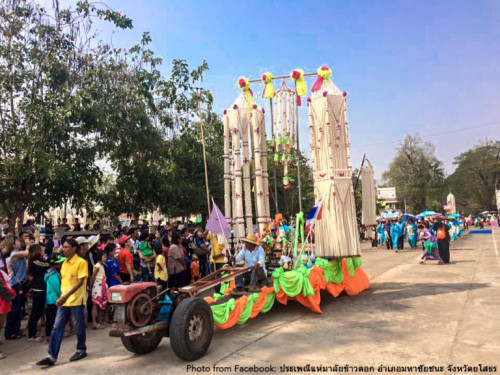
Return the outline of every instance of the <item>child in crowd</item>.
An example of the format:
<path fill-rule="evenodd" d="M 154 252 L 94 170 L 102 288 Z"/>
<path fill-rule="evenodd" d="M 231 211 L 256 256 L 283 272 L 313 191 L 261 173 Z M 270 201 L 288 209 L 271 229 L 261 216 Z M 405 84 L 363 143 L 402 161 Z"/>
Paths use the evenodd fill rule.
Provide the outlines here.
<path fill-rule="evenodd" d="M 118 262 L 114 259 L 115 249 L 115 245 L 108 243 L 104 249 L 104 253 L 106 254 L 106 258 L 103 263 L 105 271 L 106 277 L 106 282 L 108 287 L 118 285 L 123 283 L 120 276 L 120 268 Z M 103 258 L 99 254 L 98 259 Z"/>
<path fill-rule="evenodd" d="M 60 254 L 53 252 L 48 261 L 51 268 L 49 268 L 44 276 L 44 280 L 46 285 L 46 307 L 45 311 L 46 315 L 46 324 L 45 328 L 46 342 L 48 344 L 50 340 L 50 336 L 54 325 L 57 311 L 56 301 L 61 295 L 61 279 L 60 272 L 61 264 L 67 259 Z"/>
<path fill-rule="evenodd" d="M 197 281 L 199 278 L 199 265 L 198 258 L 196 254 L 192 254 L 192 262 L 190 266 L 192 281 L 193 282 Z"/>
<path fill-rule="evenodd" d="M 107 304 L 106 272 L 104 266 L 107 260 L 107 255 L 104 251 L 100 251 L 98 255 L 98 261 L 95 265 L 90 283 L 92 292 L 92 300 L 93 304 L 92 315 L 92 319 L 93 329 L 103 329 L 105 325 L 101 324 L 104 320 L 104 317 Z"/>
<path fill-rule="evenodd" d="M 139 242 L 138 247 L 143 259 L 142 259 L 146 266 L 149 278 L 153 278 L 153 268 L 154 259 L 151 257 L 154 257 L 150 242 L 148 241 L 149 237 L 149 233 L 141 233 L 139 238 Z M 144 277 L 145 270 L 143 270 L 143 279 Z"/>
<path fill-rule="evenodd" d="M 167 287 L 168 275 L 167 271 L 166 258 L 161 249 L 161 248 L 156 250 L 157 255 L 155 263 L 155 269 L 154 276 L 157 283 L 162 286 L 162 290 L 165 290 Z"/>

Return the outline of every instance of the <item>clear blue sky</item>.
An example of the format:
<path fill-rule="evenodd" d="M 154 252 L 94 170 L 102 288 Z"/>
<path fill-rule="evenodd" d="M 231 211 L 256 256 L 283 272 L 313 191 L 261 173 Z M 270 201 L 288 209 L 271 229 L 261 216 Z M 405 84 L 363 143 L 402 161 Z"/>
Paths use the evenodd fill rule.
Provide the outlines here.
<path fill-rule="evenodd" d="M 240 75 L 256 79 L 266 70 L 276 75 L 287 74 L 296 67 L 313 72 L 324 63 L 333 69 L 333 80 L 340 89 L 347 91 L 353 163 L 359 166 L 364 151 L 374 165 L 378 177 L 394 156 L 394 149 L 405 134 L 418 132 L 436 145 L 438 157 L 443 160 L 448 174 L 453 171 L 452 158 L 487 137 L 500 140 L 500 1 L 302 1 L 216 1 L 108 0 L 107 4 L 133 18 L 134 27 L 132 31 L 117 30 L 112 36 L 107 26 L 102 29 L 101 37 L 108 42 L 112 38 L 115 45 L 128 46 L 136 42 L 144 31 L 150 31 L 153 39 L 153 49 L 168 62 L 175 58 L 185 58 L 193 67 L 207 60 L 210 67 L 203 85 L 213 91 L 215 98 L 215 110 L 220 113 L 233 102 L 238 93 L 235 83 Z M 307 109 L 303 107 L 301 117 L 301 147 L 308 155 Z M 465 127 L 469 129 L 445 135 L 427 136 Z M 257 85 L 254 91 L 260 93 L 263 86 Z M 494 124 L 477 128 L 472 127 L 490 123 Z M 166 63 L 165 75 L 169 67 Z"/>

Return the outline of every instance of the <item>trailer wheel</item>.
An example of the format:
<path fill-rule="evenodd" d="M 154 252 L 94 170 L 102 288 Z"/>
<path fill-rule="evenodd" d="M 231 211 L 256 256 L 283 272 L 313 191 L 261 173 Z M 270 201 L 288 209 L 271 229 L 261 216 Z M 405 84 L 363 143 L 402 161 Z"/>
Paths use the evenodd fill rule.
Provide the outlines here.
<path fill-rule="evenodd" d="M 214 329 L 213 316 L 210 306 L 201 298 L 189 298 L 182 301 L 174 311 L 170 326 L 170 340 L 172 348 L 175 354 L 182 359 L 190 361 L 196 360 L 204 355 L 210 345 L 212 338 Z"/>
<path fill-rule="evenodd" d="M 163 336 L 163 332 L 159 331 L 154 331 L 141 334 L 130 336 L 125 336 L 121 337 L 122 343 L 126 349 L 133 353 L 141 355 L 149 353 L 153 351 L 157 348 L 161 341 Z"/>

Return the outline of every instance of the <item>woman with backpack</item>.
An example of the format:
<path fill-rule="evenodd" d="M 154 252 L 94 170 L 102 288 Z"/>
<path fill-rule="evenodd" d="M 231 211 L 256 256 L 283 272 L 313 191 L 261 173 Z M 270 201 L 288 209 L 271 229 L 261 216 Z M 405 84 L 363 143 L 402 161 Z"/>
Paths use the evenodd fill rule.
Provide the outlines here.
<path fill-rule="evenodd" d="M 434 225 L 434 229 L 436 234 L 439 252 L 441 258 L 445 264 L 449 263 L 450 259 L 449 244 L 450 240 L 449 229 L 446 224 L 442 222 L 441 218 L 437 217 L 437 221 Z"/>

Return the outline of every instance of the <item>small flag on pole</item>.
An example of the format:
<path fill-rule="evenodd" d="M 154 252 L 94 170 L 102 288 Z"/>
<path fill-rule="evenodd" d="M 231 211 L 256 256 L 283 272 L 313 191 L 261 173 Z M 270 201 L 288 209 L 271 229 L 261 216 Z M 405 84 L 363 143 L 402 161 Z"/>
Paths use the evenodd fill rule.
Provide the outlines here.
<path fill-rule="evenodd" d="M 213 200 L 213 207 L 209 218 L 206 225 L 206 229 L 210 231 L 211 233 L 216 234 L 224 234 L 226 239 L 230 238 L 231 232 L 230 228 L 224 215 Z"/>
<path fill-rule="evenodd" d="M 307 216 L 305 228 L 306 233 L 309 233 L 311 230 L 311 237 L 315 236 L 314 235 L 314 227 L 316 220 L 320 220 L 322 216 L 322 211 L 323 199 L 320 201 L 315 205 L 313 207 L 308 213 Z"/>

